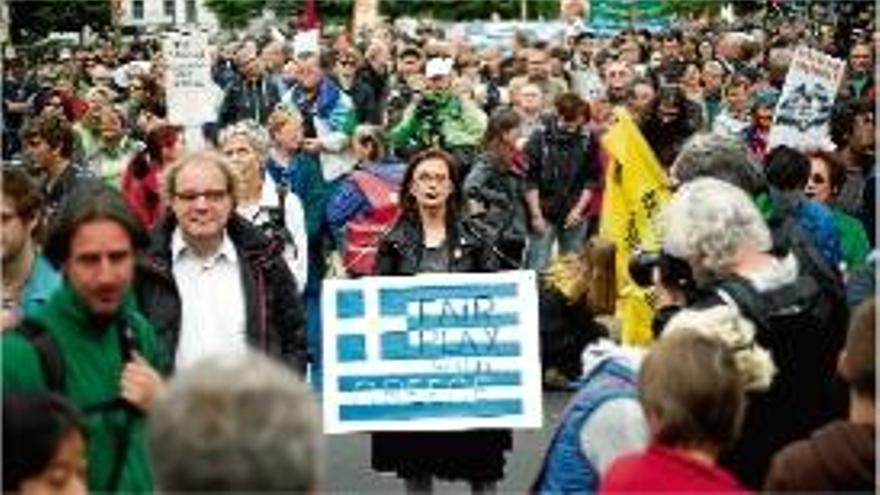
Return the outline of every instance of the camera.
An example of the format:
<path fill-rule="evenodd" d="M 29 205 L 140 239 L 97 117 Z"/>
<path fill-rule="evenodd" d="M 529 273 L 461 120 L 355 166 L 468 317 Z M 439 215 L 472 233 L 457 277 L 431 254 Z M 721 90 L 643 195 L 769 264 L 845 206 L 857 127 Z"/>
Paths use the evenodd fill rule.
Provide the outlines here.
<path fill-rule="evenodd" d="M 663 251 L 656 252 L 646 251 L 637 251 L 630 259 L 628 268 L 631 279 L 640 287 L 646 288 L 653 285 L 653 273 L 655 269 L 659 270 L 660 280 L 664 284 L 682 291 L 687 295 L 692 294 L 696 289 L 696 283 L 690 265 L 684 260 L 671 255 Z"/>

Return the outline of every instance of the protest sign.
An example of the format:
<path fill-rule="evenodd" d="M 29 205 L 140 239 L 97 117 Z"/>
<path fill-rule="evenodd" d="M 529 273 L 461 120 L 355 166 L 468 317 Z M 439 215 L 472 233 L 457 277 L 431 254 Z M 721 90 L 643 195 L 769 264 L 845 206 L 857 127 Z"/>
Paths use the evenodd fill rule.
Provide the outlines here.
<path fill-rule="evenodd" d="M 540 428 L 542 420 L 541 380 L 538 341 L 537 291 L 534 271 L 482 274 L 434 274 L 405 277 L 369 277 L 351 280 L 325 280 L 323 293 L 324 369 L 324 427 L 326 432 L 452 430 L 479 428 Z"/>
<path fill-rule="evenodd" d="M 171 33 L 164 39 L 163 46 L 164 57 L 167 65 L 166 76 L 166 95 L 169 121 L 190 128 L 198 128 L 203 124 L 216 118 L 215 89 L 211 76 L 211 65 L 207 35 L 200 32 L 191 33 Z"/>
<path fill-rule="evenodd" d="M 812 148 L 833 149 L 829 134 L 829 123 L 837 92 L 843 77 L 845 68 L 844 62 L 821 52 L 802 46 L 796 51 L 787 75 L 780 98 L 775 109 L 773 124 L 768 139 L 768 149 L 783 145 L 802 150 Z"/>

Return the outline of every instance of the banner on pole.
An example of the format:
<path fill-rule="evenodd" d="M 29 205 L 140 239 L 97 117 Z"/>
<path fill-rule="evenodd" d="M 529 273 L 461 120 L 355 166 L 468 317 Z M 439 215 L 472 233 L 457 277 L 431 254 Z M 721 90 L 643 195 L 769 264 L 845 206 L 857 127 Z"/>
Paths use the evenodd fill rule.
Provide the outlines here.
<path fill-rule="evenodd" d="M 768 139 L 768 149 L 782 145 L 802 150 L 811 148 L 834 149 L 830 139 L 829 124 L 837 93 L 845 71 L 845 63 L 824 53 L 802 46 L 796 50 L 775 110 L 773 124 Z"/>
<path fill-rule="evenodd" d="M 542 418 L 541 377 L 538 338 L 538 304 L 535 272 L 523 271 L 485 274 L 431 274 L 408 277 L 370 277 L 349 280 L 333 279 L 324 281 L 323 310 L 324 375 L 323 406 L 325 432 L 332 434 L 369 431 L 414 431 L 463 430 L 477 428 L 541 428 Z"/>

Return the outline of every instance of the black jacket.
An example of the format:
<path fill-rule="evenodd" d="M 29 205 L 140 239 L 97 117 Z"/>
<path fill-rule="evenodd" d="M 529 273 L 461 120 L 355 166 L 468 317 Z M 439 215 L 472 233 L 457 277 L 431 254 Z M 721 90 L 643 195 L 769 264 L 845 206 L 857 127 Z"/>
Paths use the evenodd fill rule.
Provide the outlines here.
<path fill-rule="evenodd" d="M 245 294 L 246 334 L 249 345 L 283 361 L 301 373 L 305 372 L 306 354 L 303 307 L 297 291 L 295 280 L 282 257 L 282 246 L 271 242 L 257 229 L 237 214 L 233 214 L 227 225 L 227 234 L 238 251 L 241 267 L 241 278 Z M 170 214 L 153 231 L 151 248 L 139 261 L 135 285 L 135 291 L 140 308 L 154 326 L 163 344 L 172 369 L 179 341 L 182 315 L 182 304 L 172 269 L 171 241 L 177 222 Z"/>
<path fill-rule="evenodd" d="M 404 214 L 395 226 L 382 240 L 379 245 L 377 259 L 377 275 L 413 275 L 420 272 L 419 268 L 424 247 L 423 234 L 419 218 L 416 214 Z M 449 272 L 485 272 L 496 271 L 499 266 L 499 260 L 490 243 L 483 239 L 471 225 L 465 221 L 450 221 L 447 233 L 447 247 L 450 251 L 450 261 Z"/>
<path fill-rule="evenodd" d="M 281 100 L 281 96 L 276 85 L 267 78 L 263 77 L 253 84 L 241 79 L 236 80 L 228 85 L 219 111 L 218 122 L 221 128 L 242 120 L 252 119 L 260 124 L 265 124 L 269 115 L 276 107 Z"/>
<path fill-rule="evenodd" d="M 389 78 L 387 74 L 380 73 L 367 64 L 359 69 L 355 76 L 351 91 L 351 97 L 354 105 L 357 122 L 361 124 L 383 125 L 385 106 L 389 90 Z"/>
<path fill-rule="evenodd" d="M 598 143 L 594 134 L 584 131 L 575 133 L 563 132 L 558 126 L 557 121 L 552 120 L 540 131 L 534 132 L 527 141 L 525 152 L 528 166 L 526 180 L 526 190 L 538 189 L 542 213 L 549 222 L 561 222 L 578 201 L 583 189 L 594 187 L 598 180 Z"/>

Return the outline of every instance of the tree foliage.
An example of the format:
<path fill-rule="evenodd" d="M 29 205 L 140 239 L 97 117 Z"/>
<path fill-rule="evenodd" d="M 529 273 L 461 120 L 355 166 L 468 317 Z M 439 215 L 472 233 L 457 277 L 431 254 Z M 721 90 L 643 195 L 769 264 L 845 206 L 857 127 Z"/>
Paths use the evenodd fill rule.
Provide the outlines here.
<path fill-rule="evenodd" d="M 223 29 L 236 29 L 245 27 L 250 20 L 260 16 L 266 6 L 267 0 L 206 0 L 204 5 L 215 14 L 220 24 Z"/>
<path fill-rule="evenodd" d="M 10 34 L 12 42 L 16 44 L 30 44 L 48 36 L 51 32 L 80 32 L 86 25 L 96 32 L 103 31 L 111 27 L 111 4 L 109 0 L 62 2 L 55 0 L 30 0 L 24 1 L 14 0 L 9 3 Z"/>

